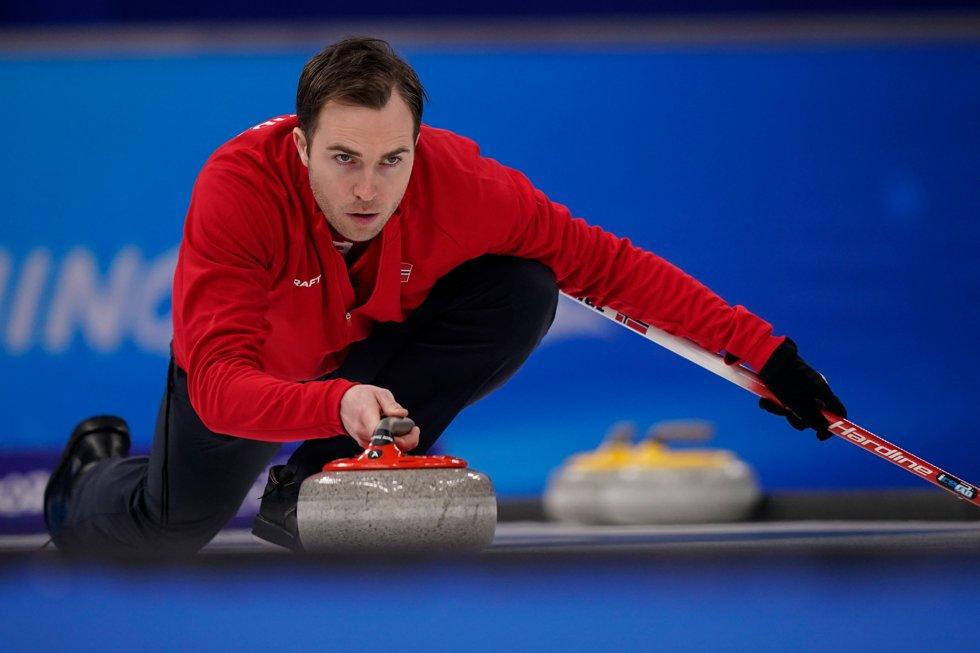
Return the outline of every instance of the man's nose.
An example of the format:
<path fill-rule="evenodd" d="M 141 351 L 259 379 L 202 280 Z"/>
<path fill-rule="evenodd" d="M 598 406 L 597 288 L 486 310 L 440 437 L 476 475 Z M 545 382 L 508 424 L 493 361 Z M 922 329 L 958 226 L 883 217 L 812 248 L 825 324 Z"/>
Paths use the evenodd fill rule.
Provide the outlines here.
<path fill-rule="evenodd" d="M 377 185 L 372 171 L 365 171 L 357 180 L 353 188 L 353 192 L 355 196 L 359 201 L 367 203 L 373 201 L 377 194 Z"/>

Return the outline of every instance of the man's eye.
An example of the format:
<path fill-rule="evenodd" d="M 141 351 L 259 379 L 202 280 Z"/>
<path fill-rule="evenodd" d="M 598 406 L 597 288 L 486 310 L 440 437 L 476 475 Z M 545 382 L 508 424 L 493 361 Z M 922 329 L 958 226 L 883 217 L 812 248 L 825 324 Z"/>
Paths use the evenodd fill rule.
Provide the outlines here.
<path fill-rule="evenodd" d="M 349 154 L 339 153 L 334 157 L 337 162 L 344 164 L 350 163 L 353 159 Z"/>
<path fill-rule="evenodd" d="M 400 156 L 391 156 L 385 158 L 384 161 L 385 165 L 391 166 L 395 166 L 402 160 Z"/>

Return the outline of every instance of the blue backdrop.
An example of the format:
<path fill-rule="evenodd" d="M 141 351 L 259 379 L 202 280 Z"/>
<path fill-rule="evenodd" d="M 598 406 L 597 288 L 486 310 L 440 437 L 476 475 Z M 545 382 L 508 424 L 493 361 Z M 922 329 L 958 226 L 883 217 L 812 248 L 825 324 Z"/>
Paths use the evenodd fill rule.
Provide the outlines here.
<path fill-rule="evenodd" d="M 430 16 L 455 17 L 466 15 L 478 17 L 508 15 L 644 15 L 720 13 L 745 14 L 756 12 L 798 14 L 809 12 L 872 12 L 883 13 L 907 10 L 927 10 L 969 8 L 976 6 L 976 0 L 782 0 L 775 2 L 763 0 L 470 0 L 465 4 L 449 0 L 416 0 L 409 4 L 396 0 L 375 0 L 370 3 L 326 3 L 319 0 L 282 0 L 272 3 L 261 0 L 173 0 L 163 3 L 146 0 L 91 0 L 81 3 L 71 0 L 50 0 L 40 3 L 29 0 L 6 0 L 0 7 L 0 24 L 24 25 L 83 24 L 131 24 L 135 22 L 203 20 L 230 21 L 281 19 L 331 19 L 357 17 L 409 17 Z"/>
<path fill-rule="evenodd" d="M 914 45 L 871 48 L 830 46 L 598 50 L 406 50 L 432 96 L 425 121 L 474 137 L 487 154 L 518 168 L 573 212 L 672 260 L 733 302 L 744 304 L 796 339 L 805 356 L 824 371 L 859 423 L 966 478 L 980 479 L 974 432 L 980 281 L 976 250 L 980 234 L 980 45 Z M 271 54 L 63 59 L 0 58 L 0 371 L 0 455 L 60 448 L 75 420 L 100 410 L 123 414 L 134 427 L 137 447 L 147 447 L 164 376 L 169 328 L 169 280 L 193 179 L 211 150 L 253 123 L 291 110 L 295 81 L 309 51 Z M 591 448 L 612 421 L 702 417 L 719 424 L 719 445 L 736 449 L 757 467 L 766 488 L 920 486 L 914 478 L 840 441 L 822 445 L 757 409 L 749 395 L 575 306 L 564 307 L 555 333 L 510 384 L 462 415 L 444 438 L 444 447 L 492 475 L 502 496 L 540 492 L 547 472 L 572 451 Z"/>

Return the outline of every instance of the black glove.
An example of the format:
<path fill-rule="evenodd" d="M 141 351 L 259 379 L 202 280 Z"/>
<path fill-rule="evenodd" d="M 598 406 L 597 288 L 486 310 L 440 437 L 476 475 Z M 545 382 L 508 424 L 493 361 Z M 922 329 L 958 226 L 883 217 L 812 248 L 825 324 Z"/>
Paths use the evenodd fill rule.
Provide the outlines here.
<path fill-rule="evenodd" d="M 841 417 L 846 417 L 846 408 L 831 390 L 825 378 L 799 357 L 796 344 L 787 337 L 760 370 L 759 375 L 772 393 L 783 404 L 784 408 L 767 399 L 760 399 L 759 406 L 769 412 L 786 417 L 790 424 L 798 430 L 813 428 L 822 442 L 833 436 L 828 430 L 829 423 L 820 410 L 825 409 Z"/>

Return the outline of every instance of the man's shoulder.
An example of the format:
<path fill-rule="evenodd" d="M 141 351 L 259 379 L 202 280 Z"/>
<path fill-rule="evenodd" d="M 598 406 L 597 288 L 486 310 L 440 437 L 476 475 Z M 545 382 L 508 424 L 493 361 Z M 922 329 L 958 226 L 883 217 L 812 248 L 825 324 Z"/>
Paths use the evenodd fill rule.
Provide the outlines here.
<path fill-rule="evenodd" d="M 296 207 L 305 205 L 306 198 L 302 195 L 306 176 L 298 168 L 302 166 L 292 141 L 291 132 L 296 123 L 295 116 L 280 116 L 250 127 L 222 145 L 209 157 L 196 179 L 186 223 L 188 229 L 204 229 L 214 233 L 221 230 L 257 234 L 255 241 L 272 240 L 298 215 Z"/>
<path fill-rule="evenodd" d="M 295 168 L 301 163 L 293 145 L 291 134 L 297 123 L 296 115 L 284 115 L 269 119 L 246 129 L 217 148 L 207 160 L 201 172 L 201 177 L 219 177 L 236 180 L 245 185 L 260 188 L 270 185 L 276 186 L 291 183 L 296 173 Z"/>
<path fill-rule="evenodd" d="M 473 170 L 481 157 L 479 147 L 474 140 L 451 131 L 423 124 L 420 129 L 420 133 L 417 157 L 425 165 L 440 169 L 441 173 L 455 171 L 463 173 Z"/>
<path fill-rule="evenodd" d="M 424 123 L 420 127 L 420 144 L 429 146 L 440 151 L 455 151 L 475 156 L 479 156 L 479 147 L 473 139 L 459 134 L 447 129 L 435 127 Z"/>
<path fill-rule="evenodd" d="M 486 239 L 479 236 L 487 230 L 481 226 L 503 222 L 501 215 L 521 216 L 524 188 L 514 180 L 513 170 L 482 154 L 478 145 L 474 140 L 447 130 L 422 125 L 410 190 L 409 204 L 420 209 L 426 217 L 425 224 L 441 229 L 459 243 L 465 244 L 469 251 L 477 251 L 485 245 Z"/>
<path fill-rule="evenodd" d="M 478 145 L 473 139 L 460 135 L 449 130 L 422 125 L 416 162 L 416 166 L 421 164 L 426 178 L 442 187 L 449 185 L 470 193 L 480 191 L 485 193 L 509 188 L 508 169 L 493 159 L 483 155 Z"/>

